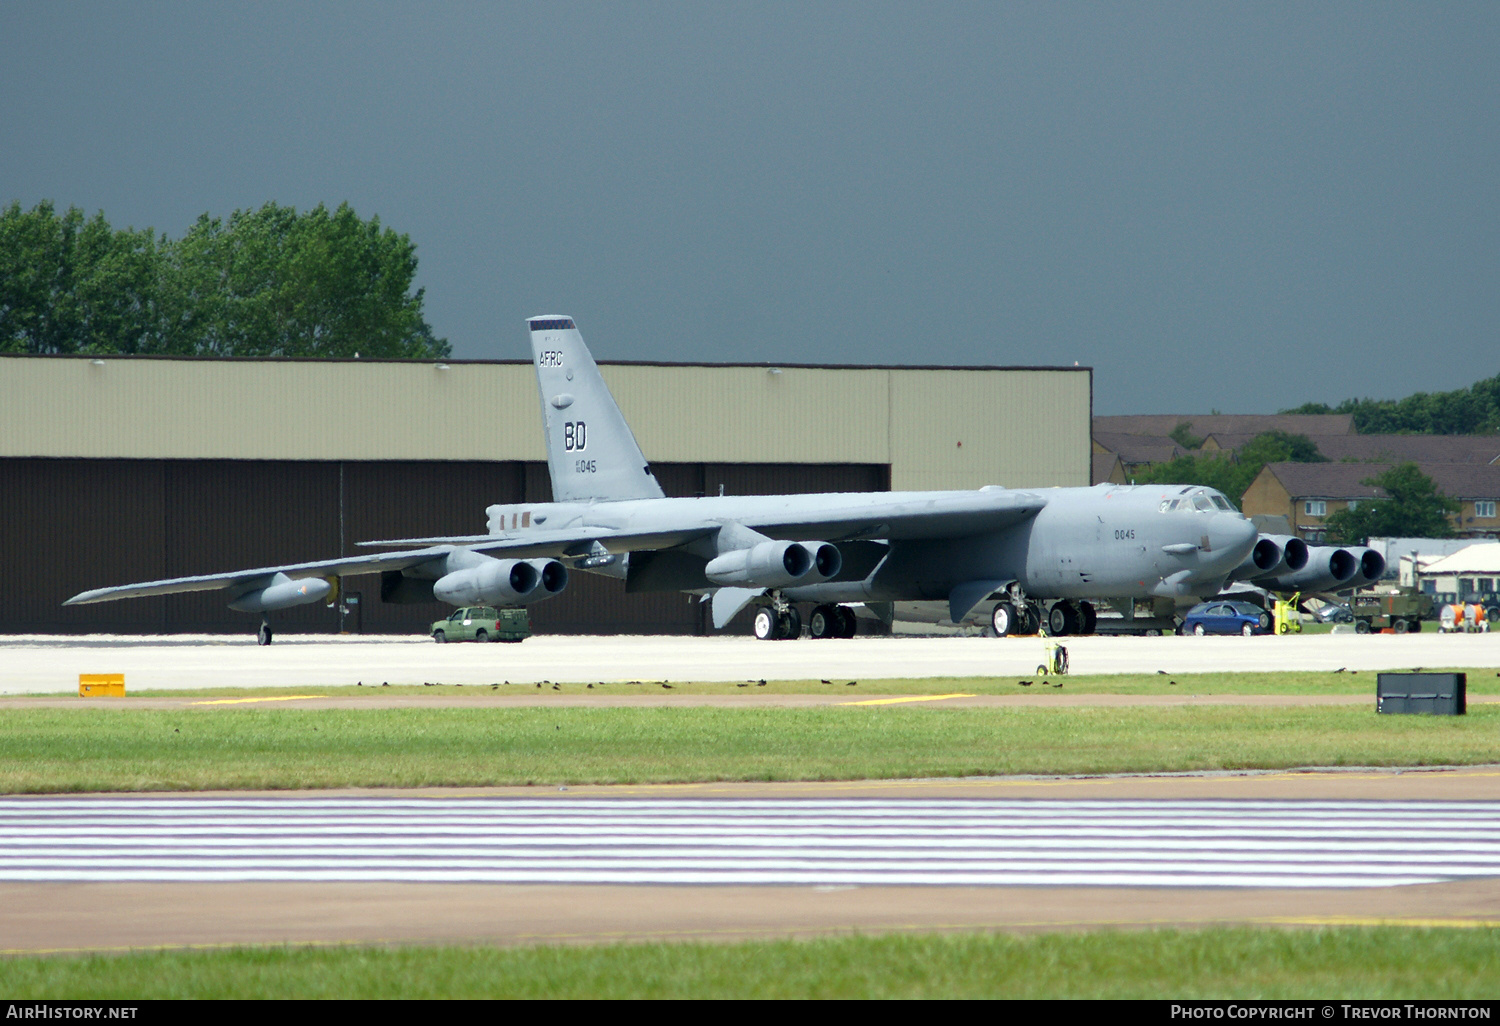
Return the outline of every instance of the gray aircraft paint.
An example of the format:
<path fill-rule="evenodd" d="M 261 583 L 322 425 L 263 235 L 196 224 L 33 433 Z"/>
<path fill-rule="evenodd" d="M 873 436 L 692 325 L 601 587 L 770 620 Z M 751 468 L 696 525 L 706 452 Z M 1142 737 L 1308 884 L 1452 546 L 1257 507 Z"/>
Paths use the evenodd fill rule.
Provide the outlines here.
<path fill-rule="evenodd" d="M 676 590 L 713 594 L 714 623 L 720 627 L 764 587 L 715 588 L 703 573 L 709 560 L 760 542 L 830 542 L 840 547 L 843 569 L 831 579 L 781 588 L 779 597 L 789 601 L 886 603 L 915 600 L 946 601 L 956 622 L 989 597 L 1017 586 L 1029 599 L 1062 600 L 1167 597 L 1185 603 L 1217 593 L 1228 575 L 1245 561 L 1259 537 L 1253 524 L 1227 507 L 1165 509 L 1169 499 L 1217 494 L 1191 486 L 1115 486 L 1014 490 L 991 486 L 971 491 L 954 491 L 665 498 L 571 318 L 558 315 L 529 319 L 555 502 L 490 506 L 487 535 L 415 539 L 364 544 L 415 546 L 404 551 L 100 589 L 79 594 L 69 604 L 195 590 L 228 589 L 242 595 L 247 585 L 281 574 L 306 578 L 396 571 L 426 581 L 485 562 L 555 556 L 582 570 L 626 578 L 627 590 Z"/>
<path fill-rule="evenodd" d="M 556 502 L 596 499 L 663 498 L 662 491 L 571 318 L 563 316 L 544 316 L 527 320 L 540 395 L 553 497 Z"/>

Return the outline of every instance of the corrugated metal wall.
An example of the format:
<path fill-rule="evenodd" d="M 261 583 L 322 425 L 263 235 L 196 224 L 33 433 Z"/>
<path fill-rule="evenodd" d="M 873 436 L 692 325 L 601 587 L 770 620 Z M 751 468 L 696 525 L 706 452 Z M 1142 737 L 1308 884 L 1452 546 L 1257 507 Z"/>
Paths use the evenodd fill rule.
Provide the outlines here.
<path fill-rule="evenodd" d="M 484 532 L 487 504 L 550 499 L 546 465 L 538 462 L 386 462 L 0 459 L 0 563 L 6 583 L 0 590 L 0 633 L 103 632 L 136 633 L 183 632 L 242 633 L 252 630 L 258 618 L 229 611 L 217 593 L 197 593 L 64 608 L 60 603 L 76 592 L 103 586 L 354 554 L 357 541 Z M 706 610 L 694 599 L 674 593 L 627 596 L 620 581 L 575 572 L 565 594 L 532 608 L 538 631 L 695 633 L 707 630 Z M 889 468 L 880 465 L 662 464 L 652 466 L 668 495 L 743 494 L 884 490 L 889 487 Z M 449 610 L 444 604 L 381 604 L 378 576 L 347 580 L 346 589 L 360 593 L 362 628 L 367 633 L 420 632 Z M 338 613 L 316 603 L 272 614 L 278 630 L 337 631 Z"/>
<path fill-rule="evenodd" d="M 59 458 L 356 461 L 435 460 L 466 462 L 545 460 L 534 372 L 530 363 L 194 359 L 0 356 L 0 458 Z M 647 458 L 655 462 L 789 463 L 891 465 L 895 489 L 971 488 L 995 482 L 1013 487 L 1086 486 L 1090 479 L 1091 374 L 1088 369 L 797 367 L 607 364 L 600 367 Z"/>

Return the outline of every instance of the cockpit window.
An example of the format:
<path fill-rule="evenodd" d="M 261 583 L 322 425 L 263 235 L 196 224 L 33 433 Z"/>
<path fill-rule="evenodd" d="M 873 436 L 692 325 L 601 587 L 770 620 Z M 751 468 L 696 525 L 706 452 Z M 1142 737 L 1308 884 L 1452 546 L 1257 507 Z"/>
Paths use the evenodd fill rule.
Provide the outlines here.
<path fill-rule="evenodd" d="M 1195 511 L 1213 512 L 1217 510 L 1234 513 L 1238 512 L 1237 507 L 1222 494 L 1215 490 L 1203 488 L 1193 489 L 1183 489 L 1183 494 L 1192 493 L 1182 498 L 1164 498 L 1159 502 L 1158 511 L 1163 513 L 1177 511 L 1188 512 Z"/>

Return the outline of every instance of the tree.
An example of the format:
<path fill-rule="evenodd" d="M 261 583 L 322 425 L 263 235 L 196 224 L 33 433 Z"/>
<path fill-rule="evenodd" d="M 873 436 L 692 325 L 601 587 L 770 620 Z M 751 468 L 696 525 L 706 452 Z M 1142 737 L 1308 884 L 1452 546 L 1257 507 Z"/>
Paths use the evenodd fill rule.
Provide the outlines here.
<path fill-rule="evenodd" d="M 101 212 L 86 220 L 76 206 L 59 215 L 47 201 L 25 212 L 16 201 L 0 212 L 0 351 L 36 353 L 131 353 L 156 351 L 160 345 L 162 326 L 157 300 L 161 247 L 151 230 L 112 230 Z"/>
<path fill-rule="evenodd" d="M 1322 403 L 1310 403 L 1282 412 L 1293 414 L 1350 414 L 1359 433 L 1416 433 L 1449 434 L 1492 433 L 1500 430 L 1500 373 L 1494 377 L 1476 382 L 1473 386 L 1444 393 L 1417 393 L 1400 400 L 1347 399 L 1334 408 Z"/>
<path fill-rule="evenodd" d="M 0 212 L 0 352 L 61 353 L 165 353 L 181 355 L 443 357 L 452 349 L 432 332 L 423 315 L 423 289 L 411 290 L 418 263 L 410 237 L 381 226 L 378 218 L 362 221 L 347 203 L 331 213 L 322 205 L 304 214 L 271 202 L 257 210 L 235 211 L 226 221 L 203 215 L 180 241 L 155 236 L 152 230 L 112 230 L 101 212 L 88 219 L 75 207 L 60 215 L 45 201 L 26 212 L 15 202 Z"/>
<path fill-rule="evenodd" d="M 1370 537 L 1450 537 L 1454 532 L 1450 517 L 1462 509 L 1458 502 L 1441 494 L 1432 480 L 1421 472 L 1415 463 L 1407 462 L 1396 466 L 1375 477 L 1363 480 L 1363 484 L 1379 487 L 1386 492 L 1387 498 L 1361 500 L 1355 508 L 1338 510 L 1326 519 L 1330 540 L 1339 543 L 1366 544 Z"/>
<path fill-rule="evenodd" d="M 1195 450 L 1202 446 L 1204 438 L 1192 434 L 1190 421 L 1182 421 L 1177 424 L 1168 436 L 1184 449 Z"/>
<path fill-rule="evenodd" d="M 235 211 L 226 222 L 204 214 L 176 246 L 170 264 L 166 302 L 182 351 L 219 355 L 290 356 L 429 358 L 447 356 L 452 349 L 444 339 L 435 338 L 422 314 L 424 290 L 410 291 L 418 263 L 410 237 L 380 226 L 379 217 L 363 222 L 346 202 L 331 214 L 321 205 L 300 216 L 293 208 L 270 203 L 254 211 Z"/>

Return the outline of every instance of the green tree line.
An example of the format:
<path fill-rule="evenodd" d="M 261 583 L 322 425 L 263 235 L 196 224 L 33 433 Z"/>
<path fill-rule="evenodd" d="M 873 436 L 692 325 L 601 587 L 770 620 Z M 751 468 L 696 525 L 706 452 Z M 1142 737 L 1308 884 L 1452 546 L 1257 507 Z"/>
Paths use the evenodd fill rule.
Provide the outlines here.
<path fill-rule="evenodd" d="M 428 358 L 449 355 L 447 340 L 435 337 L 423 314 L 423 290 L 411 288 L 418 264 L 411 238 L 381 225 L 377 216 L 363 221 L 346 202 L 332 212 L 322 205 L 303 213 L 272 202 L 254 210 L 237 210 L 226 219 L 202 215 L 179 240 L 149 229 L 112 229 L 101 211 L 88 218 L 75 206 L 60 214 L 46 201 L 24 211 L 17 201 L 0 211 L 0 352 L 49 353 Z"/>
<path fill-rule="evenodd" d="M 1500 374 L 1464 388 L 1441 393 L 1417 393 L 1402 399 L 1346 399 L 1335 407 L 1320 403 L 1310 403 L 1280 412 L 1292 414 L 1352 414 L 1355 426 L 1360 434 L 1385 433 L 1483 434 L 1500 432 Z"/>

